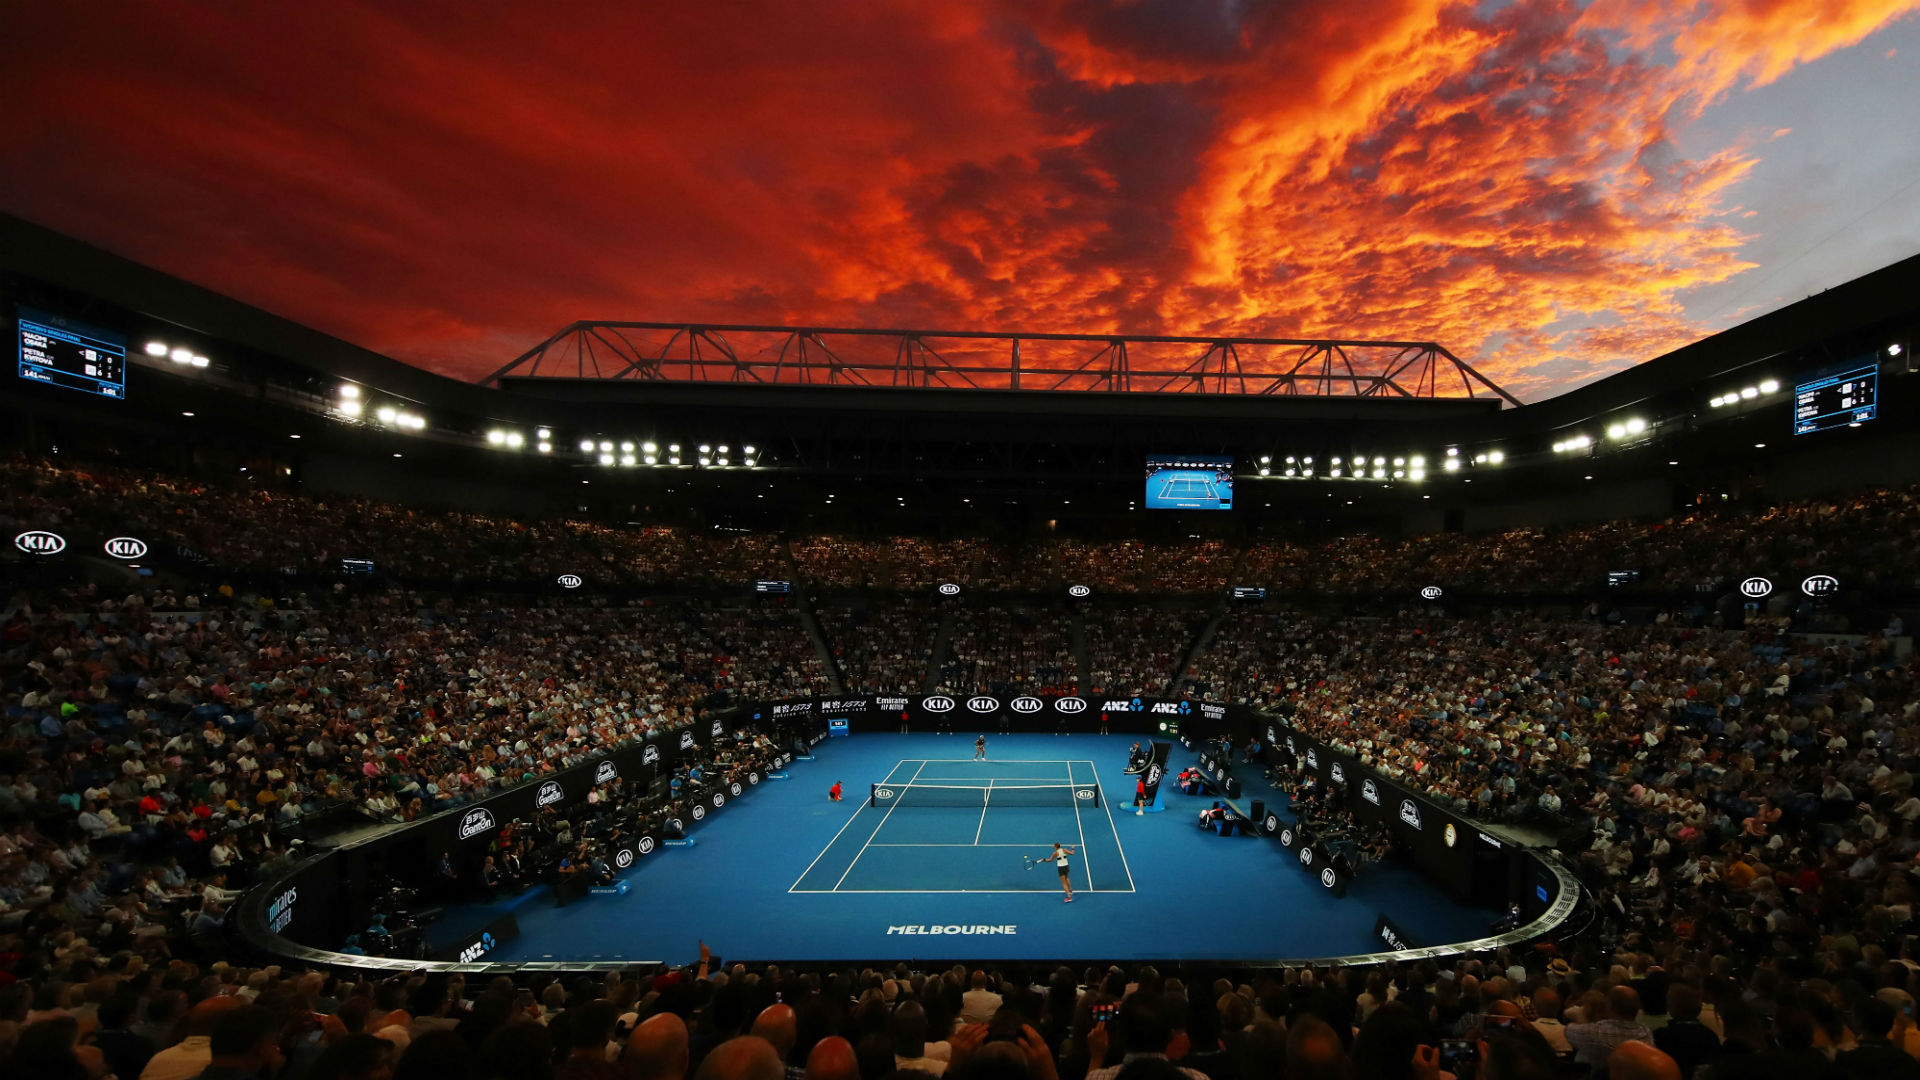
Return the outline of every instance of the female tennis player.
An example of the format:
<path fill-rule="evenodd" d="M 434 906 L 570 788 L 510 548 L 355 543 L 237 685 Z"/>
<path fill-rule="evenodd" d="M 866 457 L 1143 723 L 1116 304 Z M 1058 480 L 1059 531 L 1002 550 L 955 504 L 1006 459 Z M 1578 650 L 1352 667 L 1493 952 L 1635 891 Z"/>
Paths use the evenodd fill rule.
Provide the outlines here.
<path fill-rule="evenodd" d="M 976 739 L 974 760 L 986 760 L 986 736 L 983 734 Z"/>
<path fill-rule="evenodd" d="M 1075 849 L 1064 846 L 1056 842 L 1053 846 L 1052 858 L 1057 869 L 1062 886 L 1065 893 L 1065 902 L 1071 902 L 1073 898 L 1073 892 L 1070 877 L 1070 863 L 1068 857 L 1076 853 Z"/>

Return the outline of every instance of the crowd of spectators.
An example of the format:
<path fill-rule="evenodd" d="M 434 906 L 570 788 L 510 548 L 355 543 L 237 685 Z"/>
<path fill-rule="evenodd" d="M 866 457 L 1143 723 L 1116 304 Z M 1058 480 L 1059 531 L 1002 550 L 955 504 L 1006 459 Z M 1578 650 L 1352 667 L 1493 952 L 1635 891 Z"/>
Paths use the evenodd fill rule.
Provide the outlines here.
<path fill-rule="evenodd" d="M 906 694 L 922 692 L 930 671 L 932 648 L 939 620 L 933 609 L 925 602 L 907 601 L 895 604 L 866 607 L 828 606 L 817 612 L 826 639 L 832 644 L 847 692 L 865 694 Z"/>
<path fill-rule="evenodd" d="M 1185 650 L 1209 619 L 1204 612 L 1174 608 L 1102 608 L 1083 613 L 1088 655 L 1087 693 L 1092 696 L 1164 695 Z"/>
<path fill-rule="evenodd" d="M 937 685 L 941 692 L 958 695 L 988 694 L 1004 698 L 1015 695 L 1072 696 L 1079 692 L 1078 670 L 1067 615 L 1048 611 L 1021 611 L 991 607 L 963 609 L 953 616 L 947 656 L 941 664 Z"/>

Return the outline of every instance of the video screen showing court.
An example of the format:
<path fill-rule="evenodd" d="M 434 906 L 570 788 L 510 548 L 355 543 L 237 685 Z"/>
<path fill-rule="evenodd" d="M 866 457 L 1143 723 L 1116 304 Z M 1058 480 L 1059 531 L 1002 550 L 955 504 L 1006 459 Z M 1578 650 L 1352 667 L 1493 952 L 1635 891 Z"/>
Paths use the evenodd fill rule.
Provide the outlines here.
<path fill-rule="evenodd" d="M 1232 508 L 1234 458 L 1221 456 L 1187 455 L 1152 455 L 1146 461 L 1145 507 L 1149 509 L 1227 510 Z"/>

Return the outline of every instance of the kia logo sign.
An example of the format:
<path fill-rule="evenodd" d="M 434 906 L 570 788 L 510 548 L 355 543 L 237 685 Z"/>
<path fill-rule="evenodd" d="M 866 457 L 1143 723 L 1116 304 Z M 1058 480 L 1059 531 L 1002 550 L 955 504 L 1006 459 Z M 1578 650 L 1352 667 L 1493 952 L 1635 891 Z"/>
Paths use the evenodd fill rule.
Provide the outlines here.
<path fill-rule="evenodd" d="M 144 541 L 132 537 L 116 537 L 106 541 L 103 547 L 106 553 L 115 558 L 126 560 L 142 558 L 147 554 L 148 548 Z"/>
<path fill-rule="evenodd" d="M 458 837 L 463 840 L 492 831 L 496 828 L 496 821 L 490 811 L 483 807 L 478 807 L 467 812 L 461 820 L 458 830 Z"/>
<path fill-rule="evenodd" d="M 1302 848 L 1299 853 L 1299 859 L 1303 866 L 1310 867 L 1315 860 L 1315 856 L 1314 849 L 1310 846 Z"/>
<path fill-rule="evenodd" d="M 971 697 L 967 703 L 968 710 L 977 713 L 987 713 L 995 711 L 1000 707 L 997 699 L 990 696 L 983 696 Z"/>
<path fill-rule="evenodd" d="M 1091 590 L 1089 586 L 1076 584 L 1068 587 L 1068 593 L 1071 597 L 1082 598 L 1090 596 Z"/>
<path fill-rule="evenodd" d="M 715 809 L 721 808 L 725 803 L 726 797 L 724 793 L 716 792 L 712 797 L 712 804 Z"/>
<path fill-rule="evenodd" d="M 655 842 L 653 836 L 643 836 L 637 842 L 636 849 L 640 855 L 650 854 L 654 850 Z"/>
<path fill-rule="evenodd" d="M 678 817 L 670 819 L 669 824 L 675 831 L 684 832 L 685 827 L 684 822 Z M 695 806 L 696 818 L 704 816 L 704 811 L 703 807 Z"/>
<path fill-rule="evenodd" d="M 706 808 L 702 805 L 695 804 L 691 810 L 691 815 L 695 821 L 703 820 L 706 815 Z"/>
<path fill-rule="evenodd" d="M 564 796 L 560 783 L 551 780 L 542 784 L 536 795 L 536 807 L 543 807 L 561 802 Z"/>
<path fill-rule="evenodd" d="M 945 596 L 956 596 L 960 594 L 961 590 L 960 585 L 953 583 L 943 583 L 938 586 L 938 594 Z"/>
<path fill-rule="evenodd" d="M 615 855 L 615 864 L 618 868 L 625 869 L 631 866 L 634 860 L 634 853 L 631 849 L 622 848 Z"/>
<path fill-rule="evenodd" d="M 1331 866 L 1323 869 L 1320 875 L 1320 879 L 1323 886 L 1329 889 L 1334 888 L 1338 879 L 1335 871 Z"/>
<path fill-rule="evenodd" d="M 568 573 L 560 575 L 557 579 L 558 584 L 563 588 L 574 589 L 581 587 L 583 583 L 583 579 L 579 575 Z"/>
<path fill-rule="evenodd" d="M 1054 700 L 1054 708 L 1061 713 L 1075 714 L 1085 711 L 1088 707 L 1085 699 L 1074 697 L 1065 697 Z"/>
<path fill-rule="evenodd" d="M 1832 595 L 1837 592 L 1840 586 L 1838 581 L 1835 577 L 1825 574 L 1818 574 L 1807 577 L 1803 582 L 1801 588 L 1804 594 L 1810 597 L 1820 597 Z"/>
<path fill-rule="evenodd" d="M 1446 846 L 1449 848 L 1453 847 L 1457 842 L 1457 831 L 1455 825 L 1450 822 L 1445 825 L 1443 832 L 1443 838 Z"/>
<path fill-rule="evenodd" d="M 33 530 L 18 534 L 14 541 L 17 549 L 29 555 L 53 555 L 62 552 L 66 546 L 66 541 L 60 535 L 42 530 Z"/>
<path fill-rule="evenodd" d="M 1751 577 L 1741 582 L 1739 589 L 1742 595 L 1752 599 L 1760 599 L 1770 595 L 1774 587 L 1772 582 L 1764 577 Z"/>
<path fill-rule="evenodd" d="M 1012 699 L 1009 706 L 1015 713 L 1029 714 L 1041 711 L 1044 707 L 1044 703 L 1041 699 L 1031 696 L 1022 696 Z"/>
<path fill-rule="evenodd" d="M 1271 834 L 1277 831 L 1280 827 L 1280 821 L 1275 814 L 1269 814 L 1265 819 L 1264 824 L 1266 831 Z"/>
<path fill-rule="evenodd" d="M 729 785 L 729 790 L 732 795 L 736 797 L 740 795 L 743 789 L 741 783 L 734 782 Z"/>
<path fill-rule="evenodd" d="M 748 774 L 748 781 L 750 785 L 757 785 L 761 779 L 760 773 L 756 771 L 753 771 Z"/>
<path fill-rule="evenodd" d="M 1420 589 L 1420 596 L 1429 601 L 1441 599 L 1443 591 L 1440 587 L 1431 585 Z"/>
<path fill-rule="evenodd" d="M 952 710 L 955 706 L 954 699 L 943 695 L 932 695 L 923 699 L 922 706 L 925 711 L 936 713 L 943 713 Z"/>
<path fill-rule="evenodd" d="M 596 785 L 618 779 L 617 767 L 613 761 L 607 760 L 601 762 L 596 771 L 595 780 Z"/>
<path fill-rule="evenodd" d="M 1282 828 L 1279 832 L 1279 838 L 1283 846 L 1290 848 L 1293 846 L 1295 834 L 1291 828 Z"/>
<path fill-rule="evenodd" d="M 1095 793 L 1093 789 L 1089 788 L 1080 788 L 1075 791 L 1076 800 L 1089 801 L 1095 797 Z"/>

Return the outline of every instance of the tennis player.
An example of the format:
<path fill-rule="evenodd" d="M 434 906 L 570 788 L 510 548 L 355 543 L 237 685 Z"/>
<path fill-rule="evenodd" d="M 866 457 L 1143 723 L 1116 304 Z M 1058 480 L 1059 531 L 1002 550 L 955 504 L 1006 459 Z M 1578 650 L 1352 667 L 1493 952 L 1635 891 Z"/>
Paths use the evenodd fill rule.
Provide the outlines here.
<path fill-rule="evenodd" d="M 1065 902 L 1071 902 L 1073 898 L 1073 892 L 1070 877 L 1070 865 L 1069 856 L 1076 854 L 1075 849 L 1057 843 L 1054 843 L 1051 857 L 1056 867 L 1065 895 Z"/>
<path fill-rule="evenodd" d="M 974 760 L 978 761 L 982 761 L 986 760 L 986 739 L 983 733 L 976 739 Z"/>

